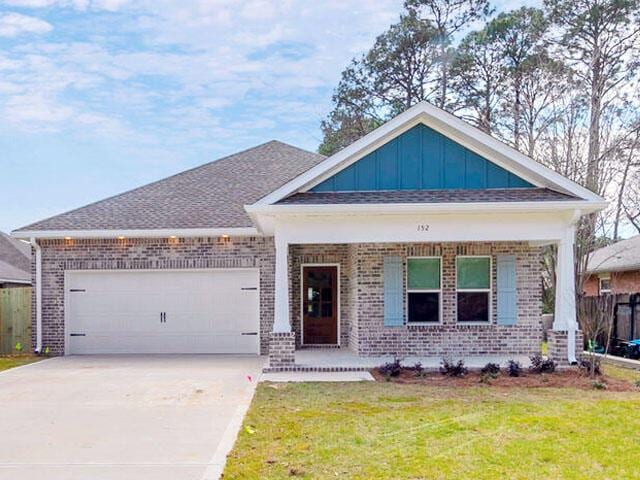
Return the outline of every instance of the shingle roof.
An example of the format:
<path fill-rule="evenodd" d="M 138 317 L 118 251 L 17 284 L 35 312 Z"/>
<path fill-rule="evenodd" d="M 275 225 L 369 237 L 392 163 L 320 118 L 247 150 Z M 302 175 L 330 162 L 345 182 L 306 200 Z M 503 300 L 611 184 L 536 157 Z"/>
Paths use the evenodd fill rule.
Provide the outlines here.
<path fill-rule="evenodd" d="M 296 204 L 313 205 L 336 204 L 366 204 L 399 203 L 456 203 L 501 202 L 552 201 L 564 201 L 577 200 L 575 197 L 543 188 L 513 188 L 511 189 L 486 189 L 466 190 L 458 189 L 436 190 L 367 191 L 349 192 L 312 192 L 298 193 L 280 201 L 278 204 Z"/>
<path fill-rule="evenodd" d="M 30 268 L 31 246 L 24 242 L 12 238 L 0 231 L 0 281 L 5 281 L 9 280 L 19 282 L 31 282 L 31 277 Z"/>
<path fill-rule="evenodd" d="M 244 205 L 253 203 L 305 171 L 322 161 L 326 157 L 277 141 L 271 142 L 240 152 L 133 190 L 21 228 L 16 231 L 171 229 L 252 227 L 252 222 L 244 210 Z"/>
<path fill-rule="evenodd" d="M 591 273 L 595 273 L 623 271 L 640 269 L 640 234 L 594 251 L 590 256 L 587 271 Z"/>

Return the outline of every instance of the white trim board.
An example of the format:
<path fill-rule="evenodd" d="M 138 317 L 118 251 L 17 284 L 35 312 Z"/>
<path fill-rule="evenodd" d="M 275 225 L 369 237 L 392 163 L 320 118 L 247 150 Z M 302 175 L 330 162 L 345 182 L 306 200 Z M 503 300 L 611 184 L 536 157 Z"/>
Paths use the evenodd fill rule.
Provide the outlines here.
<path fill-rule="evenodd" d="M 305 191 L 352 164 L 397 136 L 418 124 L 422 123 L 499 166 L 515 174 L 537 186 L 549 188 L 592 202 L 605 202 L 601 197 L 550 169 L 449 113 L 426 102 L 420 102 L 354 143 L 326 159 L 316 166 L 259 200 L 256 205 L 272 204 L 298 191 Z"/>

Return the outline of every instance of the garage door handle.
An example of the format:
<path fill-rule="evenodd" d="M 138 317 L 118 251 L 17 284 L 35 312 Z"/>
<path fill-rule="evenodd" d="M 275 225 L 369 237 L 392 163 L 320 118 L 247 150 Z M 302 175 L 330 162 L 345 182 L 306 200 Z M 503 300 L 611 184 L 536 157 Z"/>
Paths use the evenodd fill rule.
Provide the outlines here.
<path fill-rule="evenodd" d="M 82 337 L 86 336 L 86 334 L 82 333 L 70 333 L 70 336 L 73 337 Z"/>
<path fill-rule="evenodd" d="M 244 291 L 257 291 L 257 287 L 241 287 L 241 290 Z"/>
<path fill-rule="evenodd" d="M 258 332 L 242 332 L 241 335 L 251 335 L 253 336 L 258 335 Z"/>

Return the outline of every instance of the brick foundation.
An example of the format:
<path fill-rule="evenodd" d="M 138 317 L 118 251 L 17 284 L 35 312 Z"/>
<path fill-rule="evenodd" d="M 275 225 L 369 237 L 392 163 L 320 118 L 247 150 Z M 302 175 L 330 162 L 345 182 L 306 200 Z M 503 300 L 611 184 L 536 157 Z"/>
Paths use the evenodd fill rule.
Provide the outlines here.
<path fill-rule="evenodd" d="M 284 333 L 280 332 L 278 333 L 271 333 L 269 345 L 269 371 L 285 370 L 294 366 L 295 360 L 295 332 Z"/>
<path fill-rule="evenodd" d="M 568 346 L 568 332 L 566 331 L 548 330 L 548 354 L 549 358 L 555 361 L 559 366 L 565 366 L 569 365 L 567 356 Z M 582 353 L 584 344 L 584 339 L 582 331 L 577 330 L 576 333 L 576 343 L 575 341 L 576 350 L 575 354 L 577 359 L 579 359 Z"/>

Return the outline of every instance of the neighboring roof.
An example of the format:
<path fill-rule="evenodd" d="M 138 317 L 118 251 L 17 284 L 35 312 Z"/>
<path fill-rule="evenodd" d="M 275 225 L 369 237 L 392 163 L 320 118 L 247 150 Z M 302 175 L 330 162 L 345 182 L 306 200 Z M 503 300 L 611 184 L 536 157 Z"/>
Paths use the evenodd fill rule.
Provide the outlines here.
<path fill-rule="evenodd" d="M 578 198 L 543 188 L 515 188 L 513 189 L 481 189 L 471 190 L 461 189 L 439 190 L 411 190 L 356 192 L 306 192 L 298 193 L 280 201 L 276 204 L 322 205 L 331 204 L 373 204 L 396 203 L 460 203 L 493 202 L 568 201 L 574 201 Z"/>
<path fill-rule="evenodd" d="M 620 241 L 592 252 L 589 259 L 587 271 L 591 273 L 599 273 L 634 270 L 640 270 L 640 234 L 628 239 Z"/>
<path fill-rule="evenodd" d="M 0 282 L 31 283 L 30 265 L 31 259 L 31 246 L 23 241 L 14 239 L 5 234 L 0 231 Z"/>
<path fill-rule="evenodd" d="M 362 138 L 323 161 L 313 168 L 262 198 L 256 205 L 273 205 L 294 193 L 307 191 L 418 124 L 422 123 L 489 161 L 540 188 L 546 188 L 577 197 L 584 205 L 584 211 L 598 211 L 606 206 L 605 200 L 587 189 L 568 179 L 449 113 L 426 102 L 421 102 L 402 113 Z"/>
<path fill-rule="evenodd" d="M 157 229 L 192 229 L 249 227 L 253 226 L 243 207 L 254 202 L 322 161 L 326 157 L 277 141 L 271 142 L 243 151 L 118 195 L 18 229 L 14 233 L 38 231 L 134 230 Z"/>

